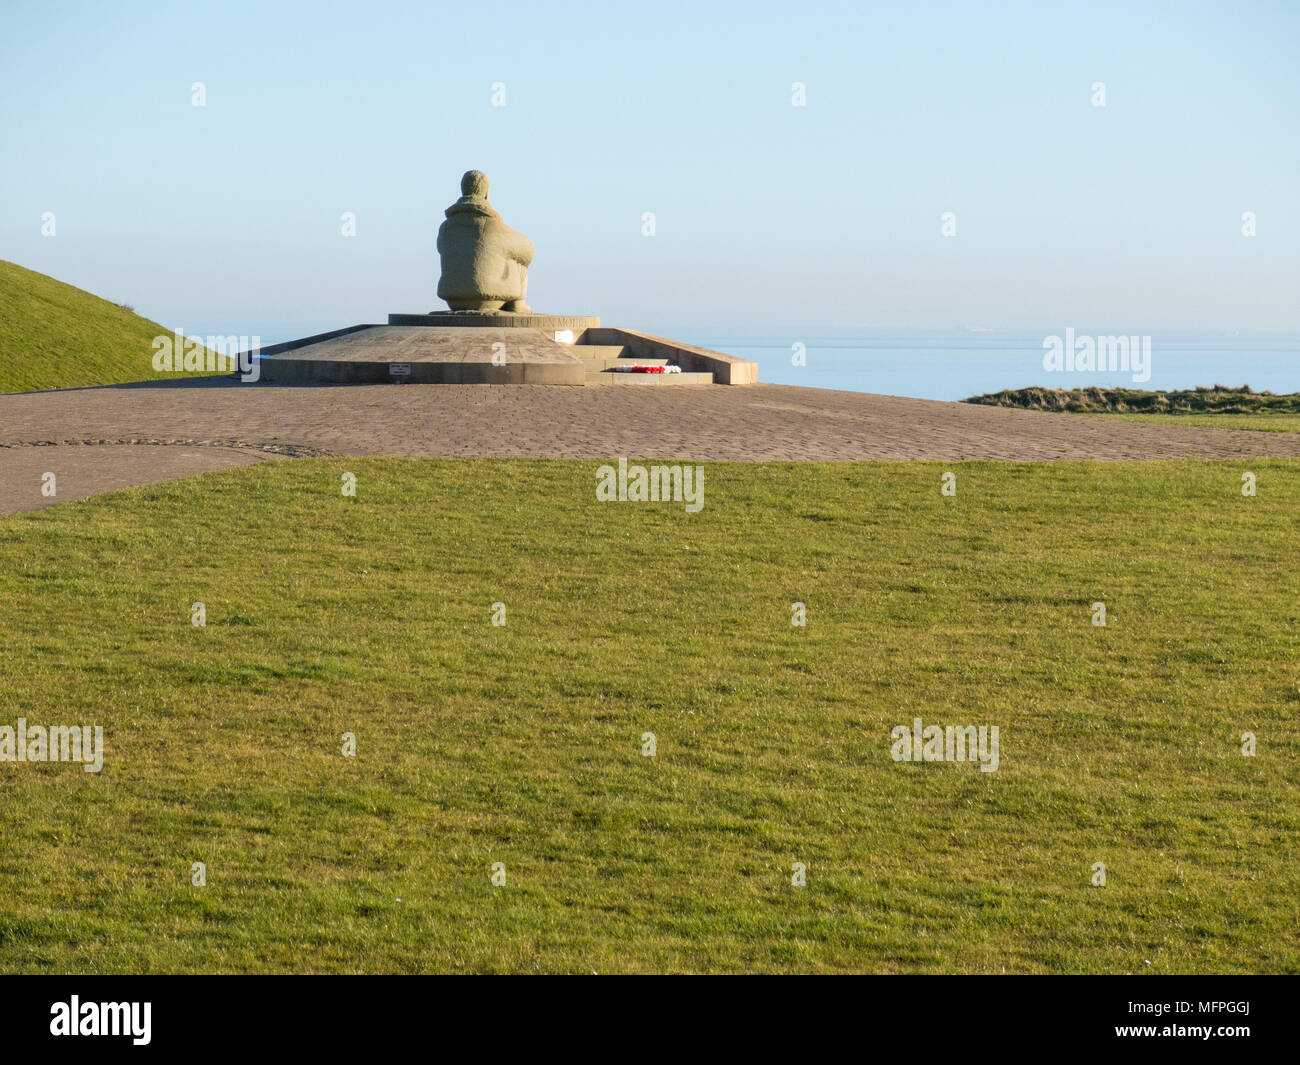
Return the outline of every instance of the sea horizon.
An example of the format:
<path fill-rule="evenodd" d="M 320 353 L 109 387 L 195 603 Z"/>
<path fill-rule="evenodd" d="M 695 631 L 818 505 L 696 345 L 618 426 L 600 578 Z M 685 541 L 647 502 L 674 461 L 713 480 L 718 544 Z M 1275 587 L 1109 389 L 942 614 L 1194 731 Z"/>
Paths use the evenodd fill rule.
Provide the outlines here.
<path fill-rule="evenodd" d="M 800 330 L 797 326 L 725 330 L 677 326 L 663 333 L 673 339 L 757 361 L 762 382 L 955 401 L 1007 389 L 1034 387 L 1069 389 L 1094 386 L 1166 391 L 1223 385 L 1279 393 L 1300 392 L 1300 332 L 1134 331 L 1128 335 L 1144 348 L 1149 337 L 1149 366 L 1118 370 L 1044 368 L 1050 339 L 1111 337 L 1113 331 L 1063 327 L 1054 330 L 930 329 L 830 327 Z"/>

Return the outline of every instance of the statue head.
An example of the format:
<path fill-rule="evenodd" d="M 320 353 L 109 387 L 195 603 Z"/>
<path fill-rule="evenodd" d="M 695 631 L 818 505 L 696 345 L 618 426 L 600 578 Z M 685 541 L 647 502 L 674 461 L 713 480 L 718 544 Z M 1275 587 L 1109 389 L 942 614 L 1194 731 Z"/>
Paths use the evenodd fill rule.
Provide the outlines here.
<path fill-rule="evenodd" d="M 463 196 L 478 199 L 486 200 L 488 195 L 489 181 L 486 174 L 478 170 L 472 170 L 465 173 L 461 180 L 461 191 Z"/>

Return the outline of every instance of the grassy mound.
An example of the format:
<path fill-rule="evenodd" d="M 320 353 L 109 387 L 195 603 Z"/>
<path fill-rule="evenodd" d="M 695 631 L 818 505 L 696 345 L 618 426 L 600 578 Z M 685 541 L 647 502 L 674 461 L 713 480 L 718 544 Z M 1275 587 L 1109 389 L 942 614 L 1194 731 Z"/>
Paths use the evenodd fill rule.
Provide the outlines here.
<path fill-rule="evenodd" d="M 1089 387 L 1069 390 L 1034 387 L 1003 391 L 968 398 L 963 402 L 1037 410 L 1103 413 L 1215 414 L 1300 414 L 1300 394 L 1276 394 L 1266 391 L 1257 393 L 1246 384 L 1236 388 L 1216 384 L 1212 387 L 1198 387 L 1190 390 L 1156 391 L 1122 388 Z"/>
<path fill-rule="evenodd" d="M 0 261 L 0 393 L 108 384 L 196 374 L 156 373 L 152 365 L 154 337 L 171 335 L 172 330 L 134 314 L 132 310 L 7 261 Z"/>
<path fill-rule="evenodd" d="M 98 775 L 71 764 L 0 763 L 0 971 L 523 971 L 766 970 L 1195 972 L 1300 970 L 1294 840 L 1300 830 L 1300 612 L 1299 462 L 710 464 L 699 514 L 678 504 L 597 502 L 595 462 L 316 459 L 277 463 L 140 488 L 0 521 L 0 725 L 103 724 L 107 751 Z M 1000 726 L 1000 767 L 893 761 L 890 730 L 919 716 L 927 724 Z M 1241 495 L 1242 468 L 1257 474 L 1258 495 Z M 940 495 L 941 474 L 956 472 L 956 496 Z M 344 473 L 356 474 L 356 498 L 339 493 Z M 1243 732 L 1257 735 L 1258 754 L 1242 756 Z M 792 626 L 792 603 L 805 603 L 807 626 Z M 206 864 L 206 887 L 191 885 L 193 863 Z M 792 886 L 793 863 L 806 865 L 807 886 Z M 1106 627 L 1091 624 L 1096 601 L 1106 603 Z"/>

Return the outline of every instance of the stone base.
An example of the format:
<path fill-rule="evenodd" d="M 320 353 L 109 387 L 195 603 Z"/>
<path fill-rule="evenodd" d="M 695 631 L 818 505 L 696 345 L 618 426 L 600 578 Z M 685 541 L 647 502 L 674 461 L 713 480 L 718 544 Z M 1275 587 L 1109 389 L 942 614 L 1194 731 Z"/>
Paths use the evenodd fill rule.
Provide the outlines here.
<path fill-rule="evenodd" d="M 555 342 L 550 331 L 536 330 L 464 328 L 458 321 L 442 324 L 454 327 L 436 330 L 402 325 L 370 326 L 266 350 L 260 363 L 262 379 L 273 382 L 363 383 L 372 382 L 480 384 L 545 384 L 584 385 L 586 365 L 574 352 L 573 346 Z"/>
<path fill-rule="evenodd" d="M 509 314 L 485 312 L 436 312 L 425 315 L 392 314 L 387 325 L 357 325 L 261 349 L 260 371 L 263 380 L 284 383 L 407 382 L 411 383 L 675 386 L 709 384 L 743 385 L 757 381 L 755 362 L 630 330 L 600 328 L 596 317 Z M 630 364 L 680 366 L 680 374 L 640 374 L 615 372 Z M 572 338 L 556 341 L 556 333 L 572 332 Z"/>
<path fill-rule="evenodd" d="M 562 316 L 531 313 L 521 314 L 501 311 L 495 312 L 471 311 L 436 311 L 425 314 L 388 314 L 388 325 L 396 326 L 471 327 L 501 329 L 506 328 L 521 329 L 537 329 L 552 333 L 564 330 L 572 330 L 577 337 L 584 329 L 599 327 L 599 318 L 592 316 Z"/>

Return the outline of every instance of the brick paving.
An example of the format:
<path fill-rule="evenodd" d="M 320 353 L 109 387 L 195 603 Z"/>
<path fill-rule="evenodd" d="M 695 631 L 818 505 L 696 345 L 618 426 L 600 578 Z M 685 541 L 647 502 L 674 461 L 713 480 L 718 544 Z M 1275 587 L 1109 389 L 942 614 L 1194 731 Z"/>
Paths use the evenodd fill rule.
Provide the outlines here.
<path fill-rule="evenodd" d="M 652 389 L 592 388 L 541 385 L 247 385 L 223 377 L 0 396 L 0 513 L 9 513 L 131 485 L 298 454 L 476 457 L 654 458 L 745 461 L 926 459 L 941 460 L 1127 460 L 1211 457 L 1300 456 L 1300 435 L 1164 425 L 770 384 Z M 41 472 L 57 472 L 59 493 L 53 501 L 39 496 Z"/>

